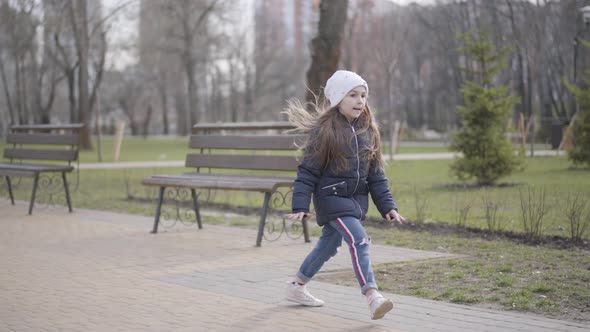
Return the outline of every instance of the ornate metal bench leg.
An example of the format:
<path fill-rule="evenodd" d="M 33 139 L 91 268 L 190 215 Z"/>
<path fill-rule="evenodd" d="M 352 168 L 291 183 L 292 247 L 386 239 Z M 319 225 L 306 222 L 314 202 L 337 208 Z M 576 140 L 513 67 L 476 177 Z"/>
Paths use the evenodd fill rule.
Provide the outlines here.
<path fill-rule="evenodd" d="M 27 214 L 31 215 L 32 213 L 33 208 L 35 200 L 37 188 L 38 187 L 39 173 L 36 173 L 34 179 L 33 189 L 32 192 L 29 209 L 29 213 Z"/>
<path fill-rule="evenodd" d="M 202 229 L 202 225 L 199 206 L 195 189 L 191 189 L 191 193 L 193 201 L 193 207 L 196 214 L 196 217 L 199 229 Z"/>
<path fill-rule="evenodd" d="M 11 182 L 10 181 L 10 177 L 8 176 L 5 177 L 7 183 L 7 187 L 9 195 L 12 205 L 15 205 L 14 198 L 12 190 Z"/>
<path fill-rule="evenodd" d="M 264 201 L 262 209 L 257 238 L 256 242 L 256 246 L 260 248 L 265 226 L 266 216 L 271 196 L 271 192 L 266 192 L 265 194 Z"/>
<path fill-rule="evenodd" d="M 160 187 L 159 192 L 158 201 L 156 209 L 155 218 L 153 229 L 151 232 L 152 234 L 156 234 L 158 230 L 158 226 L 161 212 L 161 206 L 163 202 L 163 197 L 165 189 L 165 187 Z"/>
<path fill-rule="evenodd" d="M 65 192 L 66 196 L 66 199 L 68 207 L 70 213 L 73 212 L 71 202 L 69 190 L 68 185 L 66 178 L 65 172 L 62 172 L 62 178 Z"/>

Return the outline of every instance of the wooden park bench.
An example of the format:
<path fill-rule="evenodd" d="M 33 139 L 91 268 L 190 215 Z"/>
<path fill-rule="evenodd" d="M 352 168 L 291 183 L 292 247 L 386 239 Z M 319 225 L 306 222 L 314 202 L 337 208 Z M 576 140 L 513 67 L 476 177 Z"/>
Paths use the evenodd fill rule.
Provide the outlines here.
<path fill-rule="evenodd" d="M 42 173 L 61 173 L 66 200 L 69 211 L 72 212 L 71 201 L 66 174 L 74 170 L 72 163 L 78 160 L 79 130 L 85 125 L 81 124 L 69 124 L 65 125 L 23 125 L 10 127 L 6 140 L 6 145 L 3 155 L 7 162 L 0 162 L 0 176 L 5 178 L 11 203 L 15 205 L 11 177 L 29 177 L 34 179 L 28 213 L 32 214 L 39 182 L 39 178 Z"/>
<path fill-rule="evenodd" d="M 186 155 L 185 167 L 195 168 L 196 172 L 173 175 L 155 175 L 143 180 L 144 185 L 159 187 L 155 219 L 152 233 L 157 233 L 165 189 L 170 187 L 190 189 L 198 227 L 202 228 L 196 189 L 210 189 L 248 191 L 264 193 L 264 199 L 260 212 L 260 219 L 256 242 L 256 246 L 260 246 L 262 240 L 271 197 L 279 188 L 292 187 L 299 161 L 293 152 L 298 149 L 295 142 L 301 143 L 305 136 L 281 134 L 264 135 L 242 134 L 238 135 L 204 134 L 198 131 L 226 130 L 230 124 L 202 124 L 197 128 L 193 128 L 193 133 L 190 137 L 189 148 L 199 150 Z M 243 123 L 238 127 L 242 130 L 279 129 L 270 127 L 259 123 L 253 123 L 249 126 Z M 290 175 L 278 175 L 256 174 L 251 171 L 268 171 L 285 173 Z M 305 241 L 310 242 L 306 220 L 302 225 Z M 290 155 L 279 155 L 270 151 L 290 151 Z M 247 151 L 251 153 L 231 154 L 234 150 Z M 202 168 L 208 168 L 210 172 L 200 172 Z M 293 125 L 289 126 L 281 129 L 290 129 Z M 227 170 L 219 173 L 220 169 Z"/>

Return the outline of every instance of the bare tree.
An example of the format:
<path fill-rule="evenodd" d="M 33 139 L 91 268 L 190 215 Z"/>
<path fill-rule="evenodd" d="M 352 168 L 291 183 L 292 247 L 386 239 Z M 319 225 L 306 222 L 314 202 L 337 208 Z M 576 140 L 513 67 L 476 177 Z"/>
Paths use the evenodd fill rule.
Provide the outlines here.
<path fill-rule="evenodd" d="M 59 68 L 55 66 L 50 55 L 50 43 L 47 42 L 49 38 L 49 34 L 47 29 L 44 29 L 44 39 L 43 49 L 41 57 L 41 63 L 33 62 L 32 70 L 33 76 L 37 78 L 34 87 L 35 96 L 34 101 L 35 108 L 38 110 L 38 118 L 33 122 L 47 124 L 51 122 L 51 111 L 56 95 L 57 85 L 64 79 L 64 75 L 60 72 Z M 48 91 L 46 96 L 43 91 Z"/>
<path fill-rule="evenodd" d="M 309 91 L 306 97 L 306 101 L 311 102 L 315 101 L 315 96 L 320 96 L 322 86 L 333 73 L 337 70 L 340 59 L 341 53 L 340 49 L 345 26 L 347 19 L 348 0 L 322 0 L 320 4 L 320 17 L 318 27 L 318 34 L 312 41 L 312 62 L 307 74 L 307 83 Z"/>
<path fill-rule="evenodd" d="M 401 21 L 401 17 L 386 16 L 379 27 L 381 29 L 380 33 L 384 38 L 378 42 L 374 42 L 372 49 L 374 62 L 381 71 L 376 71 L 379 78 L 379 86 L 383 87 L 383 106 L 387 115 L 388 124 L 391 128 L 395 120 L 401 120 L 401 115 L 395 107 L 396 103 L 395 97 L 400 94 L 396 90 L 396 73 L 399 69 L 398 67 L 401 54 L 405 47 L 405 37 L 408 31 L 407 25 L 404 29 L 405 22 Z"/>
<path fill-rule="evenodd" d="M 79 115 L 77 111 L 76 90 L 76 75 L 79 65 L 75 50 L 74 40 L 69 22 L 66 15 L 68 13 L 69 3 L 65 1 L 57 0 L 43 0 L 44 22 L 44 37 L 45 49 L 53 67 L 57 67 L 61 70 L 66 81 L 69 110 L 69 121 L 74 123 L 79 121 Z"/>
<path fill-rule="evenodd" d="M 161 67 L 157 67 L 157 74 L 154 79 L 160 99 L 163 133 L 164 135 L 168 135 L 170 132 L 169 118 L 168 109 L 168 104 L 169 90 L 167 84 L 170 80 L 169 73 L 161 69 Z"/>
<path fill-rule="evenodd" d="M 37 30 L 38 24 L 33 14 L 34 7 L 34 3 L 30 1 L 22 1 L 16 3 L 16 8 L 11 7 L 7 2 L 0 3 L 0 32 L 4 37 L 1 43 L 0 54 L 0 75 L 2 79 L 4 89 L 4 93 L 11 123 L 16 124 L 26 123 L 31 119 L 30 114 L 31 109 L 28 96 L 30 89 L 28 89 L 30 79 L 29 70 L 31 63 L 36 61 L 35 44 L 34 36 Z"/>
<path fill-rule="evenodd" d="M 153 5 L 160 8 L 169 21 L 167 28 L 166 35 L 170 40 L 162 44 L 162 47 L 173 53 L 178 55 L 181 61 L 186 81 L 186 102 L 188 114 L 184 116 L 180 114 L 179 119 L 185 118 L 186 121 L 179 122 L 178 131 L 181 135 L 190 132 L 191 126 L 198 122 L 199 108 L 200 101 L 199 96 L 199 91 L 203 88 L 200 86 L 201 80 L 196 80 L 197 70 L 198 66 L 207 61 L 208 46 L 202 40 L 207 41 L 206 37 L 207 33 L 207 24 L 209 17 L 214 11 L 220 0 L 211 0 L 206 2 L 193 0 L 180 0 L 182 1 L 167 2 Z M 179 111 L 186 108 L 180 108 Z"/>
<path fill-rule="evenodd" d="M 141 129 L 149 125 L 149 118 L 152 114 L 148 111 L 151 107 L 149 105 L 147 114 L 142 125 L 141 116 L 139 112 L 142 106 L 142 99 L 144 96 L 144 77 L 142 77 L 142 73 L 136 70 L 128 70 L 120 74 L 120 79 L 116 86 L 115 93 L 112 98 L 114 98 L 120 108 L 127 118 L 132 136 L 141 134 Z"/>
<path fill-rule="evenodd" d="M 459 68 L 474 66 L 469 57 L 458 53 L 460 46 L 457 35 L 478 27 L 487 26 L 496 47 L 512 46 L 507 68 L 497 76 L 497 83 L 510 86 L 523 102 L 514 108 L 514 114 L 541 115 L 546 122 L 555 119 L 570 119 L 575 109 L 574 99 L 563 84 L 564 79 L 573 82 L 575 73 L 582 77 L 581 66 L 586 57 L 571 44 L 580 29 L 579 8 L 588 4 L 588 0 L 551 1 L 493 0 L 440 0 L 429 4 L 400 6 L 378 1 L 325 0 L 320 2 L 318 23 L 316 6 L 300 1 L 289 2 L 278 15 L 268 15 L 278 8 L 271 0 L 257 0 L 243 6 L 256 15 L 252 21 L 243 8 L 236 16 L 236 2 L 221 0 L 182 0 L 174 1 L 144 0 L 139 4 L 153 7 L 153 17 L 144 22 L 157 33 L 141 33 L 154 40 L 150 49 L 140 50 L 140 63 L 142 94 L 134 117 L 146 127 L 153 117 L 159 117 L 158 129 L 166 134 L 174 130 L 174 111 L 177 134 L 186 134 L 197 121 L 238 121 L 278 117 L 285 99 L 306 92 L 304 83 L 321 97 L 321 86 L 339 65 L 358 72 L 373 83 L 371 102 L 381 120 L 404 119 L 413 128 L 426 127 L 445 131 L 456 126 L 456 106 L 463 102 L 459 90 L 471 71 L 461 72 Z M 70 122 L 90 121 L 102 76 L 107 45 L 104 37 L 109 31 L 109 13 L 95 20 L 90 9 L 96 2 L 67 0 L 1 0 L 0 47 L 0 121 L 17 123 L 25 121 L 44 122 L 67 113 L 69 102 Z M 233 15 L 254 23 L 253 27 L 245 28 L 227 19 Z M 319 30 L 311 43 L 309 57 L 305 43 L 316 26 Z M 17 23 L 11 25 L 9 15 L 21 15 Z M 41 5 L 43 10 L 32 10 L 32 5 Z M 143 62 L 144 55 L 156 60 Z M 103 97 L 105 107 L 113 109 Z M 38 14 L 53 9 L 49 14 Z"/>
<path fill-rule="evenodd" d="M 83 149 L 92 149 L 92 144 L 90 136 L 90 102 L 88 86 L 89 76 L 88 78 L 89 46 L 88 19 L 87 12 L 87 4 L 86 0 L 77 0 L 79 1 L 68 0 L 68 12 L 74 35 L 79 66 L 78 69 L 78 107 L 79 121 L 86 125 L 80 132 L 80 144 Z"/>
<path fill-rule="evenodd" d="M 431 119 L 429 125 L 438 122 L 441 130 L 454 128 L 456 120 L 454 109 L 461 99 L 459 92 L 460 87 L 465 79 L 464 74 L 460 69 L 462 65 L 469 67 L 470 63 L 468 56 L 459 55 L 459 42 L 456 35 L 467 31 L 472 24 L 472 14 L 468 2 L 449 1 L 433 6 L 425 7 L 414 4 L 407 9 L 409 15 L 417 20 L 408 30 L 406 48 L 401 56 L 403 62 L 400 66 L 402 91 L 402 102 L 405 106 L 410 126 L 415 127 L 420 127 L 426 124 L 425 119 Z M 430 114 L 439 108 L 445 115 L 438 117 Z M 427 77 L 419 69 L 423 66 L 430 69 Z M 423 105 L 435 105 L 429 109 L 423 110 Z M 423 89 L 429 93 L 423 94 Z"/>
<path fill-rule="evenodd" d="M 400 119 L 402 114 L 398 108 L 400 94 L 399 73 L 399 66 L 402 53 L 406 47 L 405 43 L 408 32 L 408 24 L 401 8 L 392 3 L 387 7 L 377 7 L 371 2 L 360 2 L 351 5 L 349 9 L 349 19 L 346 25 L 342 59 L 343 67 L 357 72 L 371 80 L 371 103 L 377 116 L 390 124 Z"/>
<path fill-rule="evenodd" d="M 98 94 L 104 73 L 107 48 L 106 35 L 110 28 L 109 22 L 119 12 L 131 4 L 131 0 L 122 2 L 114 9 L 105 13 L 100 3 L 92 2 L 85 0 L 76 1 L 70 0 L 43 0 L 46 23 L 46 28 L 51 37 L 45 37 L 46 45 L 52 45 L 47 49 L 54 63 L 61 68 L 66 79 L 70 112 L 70 122 L 81 122 L 87 125 L 81 132 L 81 143 L 84 149 L 92 149 L 91 137 L 91 121 Z"/>

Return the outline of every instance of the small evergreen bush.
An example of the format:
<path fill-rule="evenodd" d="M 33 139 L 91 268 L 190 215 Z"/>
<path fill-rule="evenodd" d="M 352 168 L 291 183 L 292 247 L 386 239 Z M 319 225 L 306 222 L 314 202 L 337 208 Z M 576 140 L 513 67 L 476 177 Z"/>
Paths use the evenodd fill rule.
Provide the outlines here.
<path fill-rule="evenodd" d="M 569 152 L 568 156 L 575 166 L 581 166 L 585 165 L 590 167 L 590 71 L 585 74 L 589 75 L 585 79 L 585 87 L 579 87 L 565 82 L 568 89 L 573 93 L 577 100 L 579 107 L 579 109 L 573 120 L 573 130 L 574 146 Z M 590 48 L 590 43 L 586 41 L 582 40 L 583 46 Z"/>
<path fill-rule="evenodd" d="M 522 168 L 523 164 L 523 157 L 515 154 L 515 149 L 506 134 L 506 127 L 514 106 L 518 101 L 518 97 L 510 96 L 508 87 L 493 85 L 494 76 L 504 67 L 504 59 L 507 49 L 496 50 L 485 30 L 478 30 L 473 37 L 469 32 L 460 36 L 466 46 L 460 50 L 472 60 L 473 70 L 464 69 L 473 77 L 473 81 L 467 81 L 461 90 L 465 104 L 457 108 L 461 121 L 460 129 L 452 136 L 451 150 L 462 152 L 463 157 L 457 159 L 451 166 L 451 172 L 458 178 L 463 181 L 474 179 L 478 185 L 492 185 L 500 178 Z"/>

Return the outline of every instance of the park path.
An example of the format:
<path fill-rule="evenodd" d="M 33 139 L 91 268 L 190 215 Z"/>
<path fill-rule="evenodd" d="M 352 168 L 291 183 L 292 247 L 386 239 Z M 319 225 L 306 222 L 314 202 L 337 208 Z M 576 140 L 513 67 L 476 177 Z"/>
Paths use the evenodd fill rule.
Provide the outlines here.
<path fill-rule="evenodd" d="M 149 233 L 152 217 L 77 209 L 71 214 L 62 207 L 38 208 L 32 216 L 27 215 L 25 201 L 13 206 L 5 200 L 0 200 L 0 263 L 3 271 L 0 275 L 0 331 L 343 331 L 590 331 L 590 326 L 579 323 L 552 319 L 509 311 L 498 311 L 390 294 L 395 303 L 395 309 L 382 320 L 372 321 L 358 288 L 334 285 L 322 282 L 312 282 L 309 287 L 313 293 L 326 301 L 326 306 L 319 308 L 306 308 L 284 301 L 285 282 L 291 279 L 298 265 L 314 244 L 283 237 L 274 242 L 264 242 L 261 248 L 254 247 L 255 230 L 206 224 L 203 229 L 179 225 L 155 235 Z M 442 253 L 373 245 L 373 264 L 416 260 L 447 259 L 454 256 Z M 348 253 L 343 251 L 328 263 L 323 273 L 350 268 Z M 227 213 L 226 218 L 241 218 Z"/>

